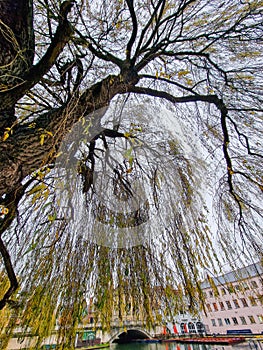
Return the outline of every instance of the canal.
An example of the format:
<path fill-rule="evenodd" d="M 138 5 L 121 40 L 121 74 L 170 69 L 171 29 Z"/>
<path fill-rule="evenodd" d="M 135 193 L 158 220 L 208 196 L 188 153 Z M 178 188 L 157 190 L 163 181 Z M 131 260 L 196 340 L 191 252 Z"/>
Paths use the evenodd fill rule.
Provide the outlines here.
<path fill-rule="evenodd" d="M 188 344 L 168 343 L 164 344 L 160 343 L 148 344 L 138 343 L 116 344 L 111 344 L 110 350 L 262 350 L 263 348 L 261 344 L 257 342 L 252 342 L 248 343 L 244 343 L 233 345 L 220 345 L 198 344 Z"/>

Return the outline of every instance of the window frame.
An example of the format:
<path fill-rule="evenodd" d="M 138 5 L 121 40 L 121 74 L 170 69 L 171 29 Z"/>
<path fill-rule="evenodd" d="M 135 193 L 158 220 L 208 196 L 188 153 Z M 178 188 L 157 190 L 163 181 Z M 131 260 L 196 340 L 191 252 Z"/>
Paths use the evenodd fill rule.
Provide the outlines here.
<path fill-rule="evenodd" d="M 240 316 L 240 320 L 242 325 L 247 325 L 247 321 L 245 317 L 246 316 Z"/>

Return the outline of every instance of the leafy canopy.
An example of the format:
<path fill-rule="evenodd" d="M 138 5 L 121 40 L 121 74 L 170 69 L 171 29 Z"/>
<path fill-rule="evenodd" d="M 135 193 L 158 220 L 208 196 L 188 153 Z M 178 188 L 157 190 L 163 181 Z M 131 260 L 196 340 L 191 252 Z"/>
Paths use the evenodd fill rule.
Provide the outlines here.
<path fill-rule="evenodd" d="M 215 271 L 227 262 L 233 267 L 242 260 L 246 262 L 262 257 L 262 215 L 260 198 L 262 194 L 261 140 L 262 104 L 262 1 L 165 0 L 145 1 L 122 0 L 108 1 L 31 1 L 2 1 L 0 86 L 1 166 L 0 190 L 1 200 L 0 245 L 2 257 L 1 290 L 1 316 L 2 342 L 4 346 L 18 317 L 21 326 L 39 336 L 37 347 L 58 321 L 60 325 L 59 337 L 63 345 L 70 346 L 88 300 L 92 298 L 99 320 L 108 327 L 114 310 L 119 309 L 119 318 L 123 320 L 128 311 L 142 317 L 149 326 L 190 305 L 191 310 L 201 308 L 204 302 L 200 286 L 204 271 Z M 23 16 L 9 15 L 12 6 L 23 11 Z"/>

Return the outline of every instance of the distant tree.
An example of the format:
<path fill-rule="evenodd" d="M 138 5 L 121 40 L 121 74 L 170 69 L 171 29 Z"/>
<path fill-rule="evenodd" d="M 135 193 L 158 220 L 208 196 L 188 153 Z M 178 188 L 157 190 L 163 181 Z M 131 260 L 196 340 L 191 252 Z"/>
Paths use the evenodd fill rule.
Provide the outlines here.
<path fill-rule="evenodd" d="M 51 0 L 1 0 L 0 5 L 0 121 L 1 132 L 0 153 L 0 247 L 2 262 L 0 301 L 2 338 L 2 347 L 6 344 L 18 317 L 21 325 L 39 336 L 37 347 L 59 319 L 61 342 L 65 347 L 72 343 L 76 327 L 83 314 L 84 300 L 92 297 L 103 325 L 109 325 L 113 308 L 118 309 L 120 320 L 125 313 L 125 305 L 132 305 L 133 314 L 144 313 L 147 325 L 181 308 L 184 293 L 192 310 L 203 304 L 200 280 L 205 269 L 216 269 L 222 260 L 234 267 L 240 260 L 249 261 L 262 257 L 262 90 L 262 23 L 263 3 L 259 0 L 176 0 L 55 1 Z M 212 195 L 216 214 L 214 226 L 218 229 L 214 237 L 209 229 L 208 212 L 204 192 Z M 157 289 L 161 295 L 163 311 L 153 309 Z M 197 153 L 186 153 L 184 139 Z M 168 117 L 172 120 L 167 128 L 162 125 Z"/>

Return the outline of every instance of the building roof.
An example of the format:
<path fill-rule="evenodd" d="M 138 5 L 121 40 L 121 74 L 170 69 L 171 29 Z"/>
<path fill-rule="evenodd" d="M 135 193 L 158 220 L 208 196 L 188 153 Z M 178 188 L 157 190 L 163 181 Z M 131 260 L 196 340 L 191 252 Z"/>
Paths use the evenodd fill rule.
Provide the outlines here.
<path fill-rule="evenodd" d="M 212 277 L 213 282 L 216 286 L 221 285 L 223 285 L 227 283 L 231 283 L 250 278 L 258 276 L 263 275 L 263 268 L 262 263 L 259 262 L 252 264 L 242 268 L 240 268 L 234 271 L 229 272 L 223 275 L 216 277 Z M 211 285 L 208 279 L 201 284 L 202 289 L 211 288 Z"/>

